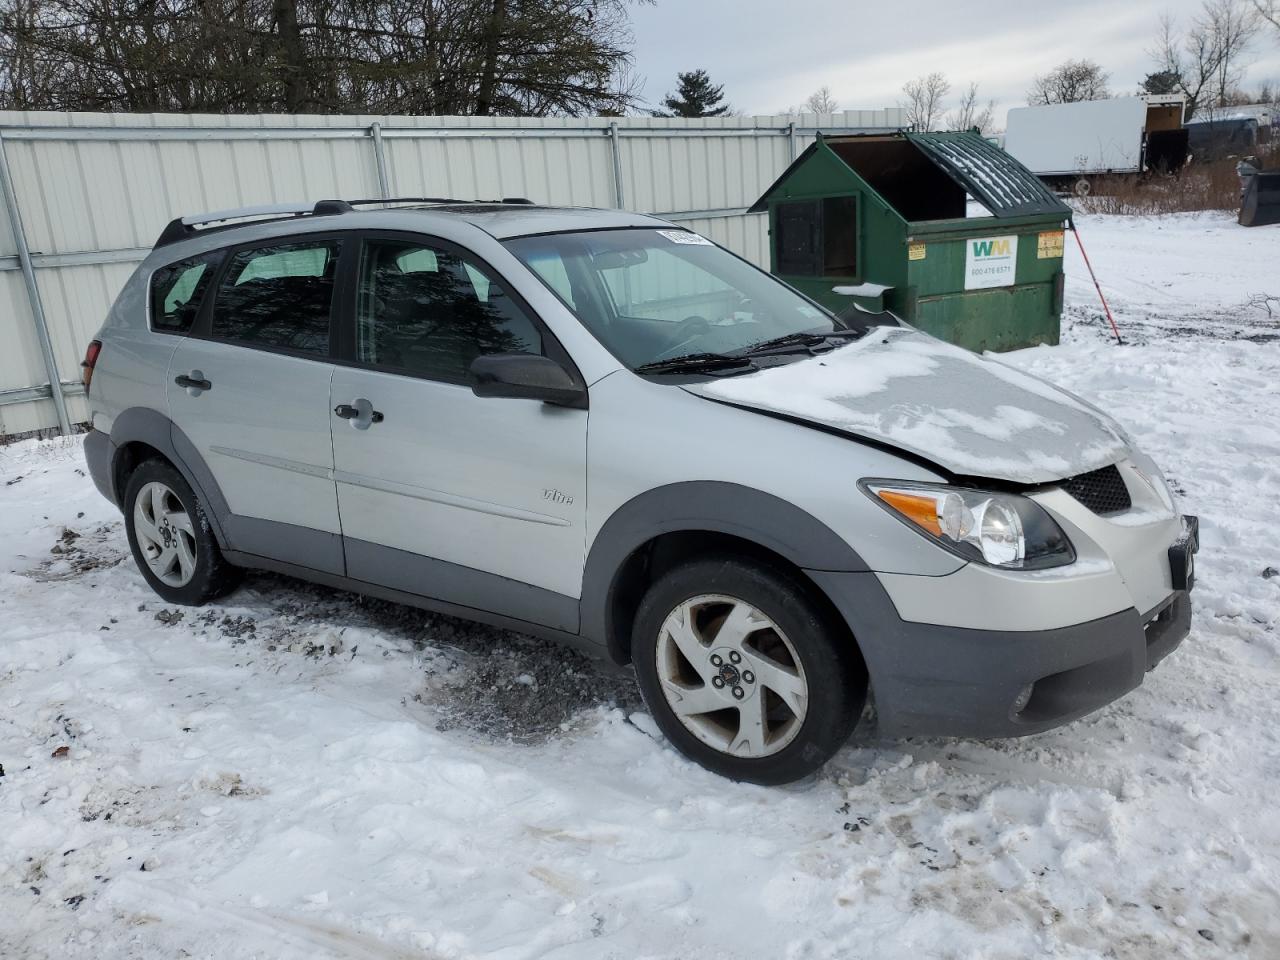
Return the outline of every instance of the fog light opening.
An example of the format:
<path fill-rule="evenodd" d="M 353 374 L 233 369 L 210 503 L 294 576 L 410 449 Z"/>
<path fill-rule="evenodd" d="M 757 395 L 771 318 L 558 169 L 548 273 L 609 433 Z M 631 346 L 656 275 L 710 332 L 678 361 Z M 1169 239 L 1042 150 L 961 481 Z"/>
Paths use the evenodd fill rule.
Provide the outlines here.
<path fill-rule="evenodd" d="M 1011 713 L 1015 716 L 1021 713 L 1027 706 L 1030 701 L 1034 691 L 1034 683 L 1027 685 L 1020 690 L 1018 694 L 1012 702 Z"/>

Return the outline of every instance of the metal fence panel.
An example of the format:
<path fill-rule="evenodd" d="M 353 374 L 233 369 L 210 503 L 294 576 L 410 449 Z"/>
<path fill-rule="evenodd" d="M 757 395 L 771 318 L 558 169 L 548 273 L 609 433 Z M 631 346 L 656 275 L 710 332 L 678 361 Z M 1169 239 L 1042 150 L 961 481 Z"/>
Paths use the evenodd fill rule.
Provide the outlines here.
<path fill-rule="evenodd" d="M 535 118 L 117 114 L 0 112 L 0 130 L 52 348 L 71 421 L 85 420 L 88 406 L 78 392 L 79 359 L 120 288 L 168 221 L 177 215 L 260 204 L 391 195 L 492 199 L 516 196 L 557 205 L 616 207 L 668 216 L 764 267 L 768 262 L 766 218 L 744 212 L 820 128 L 832 130 L 895 130 L 905 122 L 899 109 L 816 116 L 676 120 L 656 118 Z M 0 436 L 58 425 L 49 376 L 18 255 L 20 247 L 7 205 L 0 202 Z"/>
<path fill-rule="evenodd" d="M 503 197 L 524 197 L 549 204 L 608 207 L 614 206 L 609 139 L 601 132 L 597 138 L 552 139 L 506 138 L 499 135 L 489 138 L 385 139 L 391 194 L 403 196 L 436 196 L 463 199 L 499 199 Z"/>

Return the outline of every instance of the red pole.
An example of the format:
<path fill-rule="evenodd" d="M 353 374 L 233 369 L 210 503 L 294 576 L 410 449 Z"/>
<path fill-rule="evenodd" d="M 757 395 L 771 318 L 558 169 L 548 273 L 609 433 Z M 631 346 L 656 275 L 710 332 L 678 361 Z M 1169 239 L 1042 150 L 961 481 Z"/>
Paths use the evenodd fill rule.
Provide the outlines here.
<path fill-rule="evenodd" d="M 1108 319 L 1115 335 L 1118 346 L 1123 343 L 1113 316 L 1088 257 L 1073 220 L 1069 226 L 1075 237 L 1084 261 L 1093 281 Z"/>

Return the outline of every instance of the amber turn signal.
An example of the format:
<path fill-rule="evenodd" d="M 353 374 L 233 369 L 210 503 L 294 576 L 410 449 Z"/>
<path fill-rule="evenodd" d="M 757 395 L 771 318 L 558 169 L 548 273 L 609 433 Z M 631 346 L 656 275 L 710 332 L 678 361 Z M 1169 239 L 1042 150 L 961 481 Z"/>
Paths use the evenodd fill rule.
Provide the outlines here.
<path fill-rule="evenodd" d="M 943 532 L 937 510 L 938 502 L 936 495 L 917 495 L 895 490 L 877 490 L 876 495 L 902 515 L 935 536 L 941 536 Z"/>

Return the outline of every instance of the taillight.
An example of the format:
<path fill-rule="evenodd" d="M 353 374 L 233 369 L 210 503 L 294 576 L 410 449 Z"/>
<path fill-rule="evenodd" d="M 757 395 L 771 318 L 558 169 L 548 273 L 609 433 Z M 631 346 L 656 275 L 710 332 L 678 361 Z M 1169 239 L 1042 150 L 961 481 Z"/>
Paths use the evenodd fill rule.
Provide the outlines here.
<path fill-rule="evenodd" d="M 95 366 L 101 350 L 102 345 L 101 341 L 92 340 L 87 347 L 84 360 L 82 362 L 82 381 L 87 395 L 89 390 Z"/>

